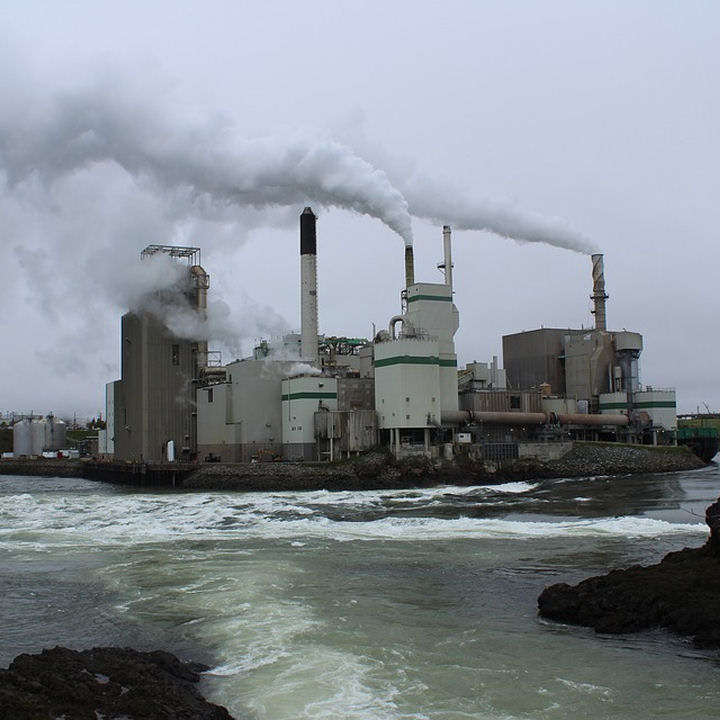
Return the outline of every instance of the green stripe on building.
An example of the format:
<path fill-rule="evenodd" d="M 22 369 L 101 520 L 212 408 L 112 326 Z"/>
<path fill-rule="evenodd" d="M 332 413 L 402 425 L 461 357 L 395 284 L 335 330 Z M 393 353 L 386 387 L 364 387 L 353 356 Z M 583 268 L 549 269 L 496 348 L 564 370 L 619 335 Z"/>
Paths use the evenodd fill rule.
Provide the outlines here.
<path fill-rule="evenodd" d="M 408 303 L 420 300 L 422 300 L 452 302 L 452 297 L 447 296 L 443 296 L 427 295 L 420 294 L 418 295 L 414 295 L 407 298 Z"/>
<path fill-rule="evenodd" d="M 374 367 L 381 367 L 402 364 L 438 365 L 442 367 L 457 367 L 457 363 L 456 359 L 441 359 L 435 356 L 411 356 L 406 355 L 374 360 Z"/>
<path fill-rule="evenodd" d="M 374 363 L 374 367 L 381 367 L 400 364 L 411 364 L 434 365 L 439 365 L 440 359 L 435 356 L 411 356 L 405 355 L 375 360 Z"/>
<path fill-rule="evenodd" d="M 656 408 L 676 408 L 676 403 L 672 401 L 646 401 L 648 402 L 633 403 L 633 408 L 637 409 Z M 600 410 L 617 409 L 627 409 L 628 403 L 616 402 L 614 403 L 606 403 L 600 404 Z"/>
<path fill-rule="evenodd" d="M 301 399 L 337 399 L 337 393 L 327 392 L 295 392 L 297 393 L 283 394 L 281 397 L 282 401 L 285 401 Z"/>

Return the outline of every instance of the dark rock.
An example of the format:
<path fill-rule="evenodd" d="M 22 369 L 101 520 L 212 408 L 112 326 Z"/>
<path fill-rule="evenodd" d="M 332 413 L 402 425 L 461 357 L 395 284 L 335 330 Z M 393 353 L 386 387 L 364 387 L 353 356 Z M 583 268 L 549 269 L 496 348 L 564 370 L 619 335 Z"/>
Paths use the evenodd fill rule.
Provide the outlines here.
<path fill-rule="evenodd" d="M 703 547 L 668 553 L 659 564 L 646 567 L 636 566 L 620 570 L 614 570 L 606 575 L 590 578 L 574 586 L 561 583 L 546 588 L 538 598 L 540 616 L 558 621 L 592 627 L 599 633 L 626 633 L 661 627 L 693 638 L 696 644 L 705 647 L 720 648 L 720 549 L 717 533 L 720 522 L 720 503 L 715 503 L 708 508 L 707 520 L 711 530 L 711 537 Z"/>
<path fill-rule="evenodd" d="M 40 720 L 62 718 L 66 720 L 89 720 L 123 718 L 134 720 L 191 720 L 233 720 L 224 708 L 207 702 L 194 687 L 199 680 L 199 673 L 208 668 L 201 665 L 183 662 L 171 654 L 162 651 L 144 652 L 114 647 L 96 648 L 80 652 L 58 647 L 35 655 L 21 654 L 6 669 L 0 669 L 0 706 L 3 718 L 18 720 Z"/>

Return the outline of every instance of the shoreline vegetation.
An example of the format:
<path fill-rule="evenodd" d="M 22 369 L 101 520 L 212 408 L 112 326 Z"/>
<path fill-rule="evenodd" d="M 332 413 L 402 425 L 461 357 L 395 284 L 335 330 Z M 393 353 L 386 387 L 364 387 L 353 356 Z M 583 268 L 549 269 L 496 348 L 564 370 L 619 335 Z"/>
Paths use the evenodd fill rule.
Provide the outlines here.
<path fill-rule="evenodd" d="M 691 638 L 697 646 L 709 649 L 720 649 L 720 519 L 720 499 L 706 509 L 706 521 L 711 532 L 707 542 L 699 548 L 688 548 L 667 554 L 659 564 L 612 570 L 609 574 L 589 578 L 574 586 L 562 583 L 546 587 L 538 598 L 539 614 L 544 618 L 568 624 L 591 627 L 598 633 L 620 634 L 662 628 Z"/>
<path fill-rule="evenodd" d="M 28 475 L 50 477 L 79 477 L 100 481 L 144 487 L 167 487 L 186 490 L 225 490 L 232 491 L 373 490 L 452 485 L 464 486 L 568 477 L 657 473 L 698 469 L 706 465 L 685 446 L 667 446 L 659 447 L 610 443 L 575 442 L 566 454 L 556 459 L 519 458 L 498 463 L 458 455 L 453 461 L 434 461 L 422 456 L 397 459 L 388 454 L 374 453 L 331 464 L 307 462 L 226 463 L 146 465 L 114 462 L 97 462 L 85 460 L 0 459 L 0 475 Z"/>

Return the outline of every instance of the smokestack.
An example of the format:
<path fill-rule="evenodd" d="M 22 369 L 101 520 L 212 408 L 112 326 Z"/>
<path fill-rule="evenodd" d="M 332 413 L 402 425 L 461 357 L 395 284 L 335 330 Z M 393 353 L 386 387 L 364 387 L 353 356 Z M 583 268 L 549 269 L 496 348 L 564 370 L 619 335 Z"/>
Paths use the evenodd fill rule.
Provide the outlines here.
<path fill-rule="evenodd" d="M 302 359 L 312 362 L 318 362 L 318 320 L 317 287 L 316 238 L 316 217 L 310 207 L 305 207 L 300 217 L 300 250 L 301 272 L 301 353 Z"/>
<path fill-rule="evenodd" d="M 609 297 L 605 291 L 604 264 L 604 258 L 603 254 L 594 254 L 591 256 L 592 264 L 593 288 L 593 294 L 591 298 L 594 302 L 594 307 L 593 312 L 595 316 L 595 329 L 604 331 L 607 329 L 606 316 L 606 301 Z"/>
<path fill-rule="evenodd" d="M 450 226 L 446 225 L 443 228 L 444 265 L 445 282 L 450 288 L 452 291 L 453 283 L 451 236 L 451 230 Z"/>
<path fill-rule="evenodd" d="M 406 287 L 414 284 L 414 260 L 413 247 L 410 245 L 405 247 L 405 265 Z"/>

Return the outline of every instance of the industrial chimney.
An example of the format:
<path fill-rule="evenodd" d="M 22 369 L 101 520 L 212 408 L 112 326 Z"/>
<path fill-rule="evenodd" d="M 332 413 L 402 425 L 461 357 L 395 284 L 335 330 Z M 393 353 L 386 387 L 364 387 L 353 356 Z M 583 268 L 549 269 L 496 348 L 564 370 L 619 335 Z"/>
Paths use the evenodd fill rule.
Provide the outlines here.
<path fill-rule="evenodd" d="M 405 265 L 406 287 L 408 287 L 414 284 L 414 257 L 413 248 L 411 245 L 405 247 Z"/>
<path fill-rule="evenodd" d="M 301 353 L 302 359 L 312 362 L 318 362 L 318 320 L 317 287 L 316 238 L 316 217 L 310 207 L 305 207 L 300 217 L 300 249 L 301 271 Z"/>
<path fill-rule="evenodd" d="M 593 294 L 591 298 L 594 302 L 594 307 L 593 312 L 595 316 L 595 326 L 596 330 L 606 331 L 607 327 L 606 316 L 606 301 L 609 297 L 605 291 L 604 264 L 604 258 L 603 254 L 594 254 L 591 256 L 592 264 L 593 288 Z"/>
<path fill-rule="evenodd" d="M 443 228 L 443 238 L 444 256 L 443 265 L 445 278 L 445 282 L 450 288 L 452 291 L 453 283 L 453 269 L 452 258 L 451 235 L 451 230 L 450 226 L 446 225 Z"/>

